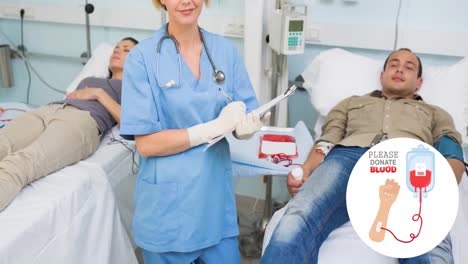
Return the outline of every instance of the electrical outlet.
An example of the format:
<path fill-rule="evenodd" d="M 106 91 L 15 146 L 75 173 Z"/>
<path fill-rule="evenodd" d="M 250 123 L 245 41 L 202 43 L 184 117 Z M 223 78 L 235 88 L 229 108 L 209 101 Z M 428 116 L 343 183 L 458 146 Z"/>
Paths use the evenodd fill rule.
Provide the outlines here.
<path fill-rule="evenodd" d="M 225 24 L 224 30 L 224 34 L 229 35 L 235 35 L 236 33 L 236 27 L 237 27 L 235 23 L 229 22 Z"/>
<path fill-rule="evenodd" d="M 223 23 L 224 25 L 223 32 L 225 35 L 236 36 L 243 36 L 244 32 L 244 24 L 242 19 L 234 18 L 227 18 Z"/>
<path fill-rule="evenodd" d="M 29 19 L 33 19 L 34 17 L 34 9 L 30 7 L 24 7 L 23 9 L 25 10 L 24 17 L 24 18 Z"/>
<path fill-rule="evenodd" d="M 8 6 L 4 8 L 0 12 L 3 16 L 4 17 L 16 18 L 20 18 L 20 10 L 23 9 L 24 9 L 25 12 L 24 17 L 26 19 L 33 19 L 34 17 L 34 9 L 30 7 L 9 6 Z"/>
<path fill-rule="evenodd" d="M 16 7 L 4 7 L 2 11 L 2 15 L 6 17 L 19 17 L 19 9 L 18 11 Z"/>
<path fill-rule="evenodd" d="M 238 24 L 229 22 L 225 25 L 224 32 L 226 35 L 241 36 L 244 34 L 244 25 L 242 24 Z"/>
<path fill-rule="evenodd" d="M 316 42 L 320 42 L 320 28 L 316 27 L 309 26 L 311 27 L 308 27 L 306 32 L 305 33 L 305 37 L 306 41 Z"/>
<path fill-rule="evenodd" d="M 237 25 L 237 35 L 242 36 L 244 35 L 244 24 L 241 23 Z"/>

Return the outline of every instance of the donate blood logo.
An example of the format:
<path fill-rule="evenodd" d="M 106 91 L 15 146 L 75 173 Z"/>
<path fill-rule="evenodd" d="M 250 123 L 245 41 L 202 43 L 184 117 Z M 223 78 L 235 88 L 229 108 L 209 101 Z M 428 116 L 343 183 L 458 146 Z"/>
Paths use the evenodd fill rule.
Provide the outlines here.
<path fill-rule="evenodd" d="M 458 186 L 453 171 L 445 158 L 432 146 L 417 140 L 405 138 L 397 138 L 384 141 L 371 148 L 358 161 L 351 174 L 347 189 L 347 207 L 351 223 L 360 238 L 371 248 L 384 255 L 397 258 L 408 258 L 421 255 L 433 249 L 447 236 L 454 223 L 458 209 Z"/>

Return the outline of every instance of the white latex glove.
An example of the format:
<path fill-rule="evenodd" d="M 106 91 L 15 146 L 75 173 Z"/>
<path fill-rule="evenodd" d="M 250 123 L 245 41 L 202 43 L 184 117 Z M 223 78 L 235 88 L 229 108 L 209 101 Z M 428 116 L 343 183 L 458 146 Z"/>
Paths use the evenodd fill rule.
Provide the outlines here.
<path fill-rule="evenodd" d="M 211 121 L 204 123 L 188 128 L 189 139 L 191 147 L 192 147 L 209 142 L 210 140 L 223 134 L 236 127 L 237 123 L 245 116 L 246 106 L 242 101 L 237 101 L 227 104 L 222 110 L 217 118 Z"/>
<path fill-rule="evenodd" d="M 241 121 L 237 124 L 236 128 L 235 133 L 234 135 L 239 139 L 246 139 L 250 138 L 253 134 L 263 127 L 268 121 L 271 114 L 272 113 L 268 111 L 268 112 L 264 114 L 262 118 L 261 119 L 259 115 L 254 109 L 253 111 L 243 117 Z"/>

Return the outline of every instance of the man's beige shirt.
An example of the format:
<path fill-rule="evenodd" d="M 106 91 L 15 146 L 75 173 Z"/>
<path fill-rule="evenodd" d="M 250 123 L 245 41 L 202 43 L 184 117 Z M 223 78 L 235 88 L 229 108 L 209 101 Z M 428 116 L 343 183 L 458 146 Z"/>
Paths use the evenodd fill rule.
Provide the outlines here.
<path fill-rule="evenodd" d="M 418 95 L 413 99 L 407 99 L 403 98 L 395 99 L 387 99 L 382 95 L 381 91 L 375 91 L 370 94 L 363 96 L 353 96 L 343 100 L 331 110 L 327 116 L 322 129 L 322 135 L 318 141 L 325 141 L 345 146 L 350 146 L 369 147 L 377 134 L 385 133 L 390 138 L 404 137 L 418 139 L 432 145 L 440 138 L 446 134 L 461 144 L 461 136 L 456 130 L 454 126 L 453 120 L 449 113 L 438 107 L 425 103 Z"/>

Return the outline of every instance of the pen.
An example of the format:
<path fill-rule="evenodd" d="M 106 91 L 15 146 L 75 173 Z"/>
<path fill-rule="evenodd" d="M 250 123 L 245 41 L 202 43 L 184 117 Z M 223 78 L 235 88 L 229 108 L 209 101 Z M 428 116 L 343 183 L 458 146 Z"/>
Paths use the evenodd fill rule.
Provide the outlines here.
<path fill-rule="evenodd" d="M 233 102 L 233 99 L 220 88 L 218 88 L 218 89 L 224 97 L 225 97 L 230 101 L 228 102 Z"/>

